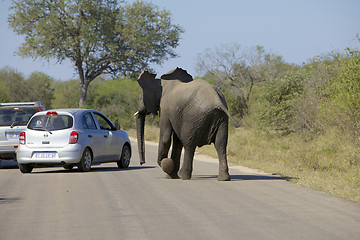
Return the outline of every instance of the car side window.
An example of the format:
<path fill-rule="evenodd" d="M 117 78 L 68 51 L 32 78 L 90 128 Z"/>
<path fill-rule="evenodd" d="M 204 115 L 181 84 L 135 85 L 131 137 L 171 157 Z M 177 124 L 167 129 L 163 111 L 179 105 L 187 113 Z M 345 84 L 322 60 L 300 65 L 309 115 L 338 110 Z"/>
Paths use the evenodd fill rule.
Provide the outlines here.
<path fill-rule="evenodd" d="M 101 115 L 97 113 L 94 112 L 95 117 L 99 124 L 100 128 L 100 129 L 105 130 L 112 130 L 112 128 L 113 128 L 111 123 Z"/>
<path fill-rule="evenodd" d="M 88 112 L 84 114 L 82 118 L 82 124 L 84 129 L 97 129 L 96 126 L 95 122 L 90 112 Z"/>

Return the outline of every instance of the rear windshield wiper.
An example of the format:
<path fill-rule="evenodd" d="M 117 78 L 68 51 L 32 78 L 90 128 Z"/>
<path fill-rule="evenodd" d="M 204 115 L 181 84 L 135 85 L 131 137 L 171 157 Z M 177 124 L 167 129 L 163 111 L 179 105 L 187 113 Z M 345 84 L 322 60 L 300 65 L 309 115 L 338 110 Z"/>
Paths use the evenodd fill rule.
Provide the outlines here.
<path fill-rule="evenodd" d="M 49 129 L 41 128 L 29 128 L 33 130 L 44 131 L 49 132 L 51 135 L 52 133 Z"/>
<path fill-rule="evenodd" d="M 26 125 L 27 123 L 28 122 L 20 121 L 15 121 L 9 126 L 12 128 L 17 125 Z"/>

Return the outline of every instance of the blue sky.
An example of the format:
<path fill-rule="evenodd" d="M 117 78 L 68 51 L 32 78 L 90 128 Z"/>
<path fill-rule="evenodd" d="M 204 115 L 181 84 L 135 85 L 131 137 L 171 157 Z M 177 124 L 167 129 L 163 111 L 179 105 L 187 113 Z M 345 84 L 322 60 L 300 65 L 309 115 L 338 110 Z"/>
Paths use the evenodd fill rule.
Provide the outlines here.
<path fill-rule="evenodd" d="M 187 70 L 191 75 L 197 75 L 195 69 L 196 57 L 208 48 L 212 49 L 223 44 L 238 43 L 244 48 L 259 45 L 264 46 L 266 50 L 283 57 L 285 61 L 290 63 L 301 64 L 318 55 L 325 54 L 332 51 L 344 51 L 346 47 L 359 48 L 360 44 L 354 36 L 360 33 L 360 1 L 356 0 L 233 0 L 148 0 L 161 8 L 165 8 L 171 12 L 173 22 L 182 26 L 185 32 L 181 37 L 180 45 L 176 50 L 180 57 L 168 61 L 161 66 L 153 66 L 157 74 L 161 75 L 176 67 L 181 67 Z M 26 76 L 35 71 L 43 72 L 57 80 L 69 80 L 77 76 L 70 62 L 56 63 L 15 56 L 14 53 L 23 40 L 22 36 L 15 35 L 9 27 L 7 21 L 10 4 L 10 0 L 0 0 L 0 29 L 1 33 L 0 44 L 1 53 L 0 58 L 0 68 L 7 66 L 14 68 Z"/>

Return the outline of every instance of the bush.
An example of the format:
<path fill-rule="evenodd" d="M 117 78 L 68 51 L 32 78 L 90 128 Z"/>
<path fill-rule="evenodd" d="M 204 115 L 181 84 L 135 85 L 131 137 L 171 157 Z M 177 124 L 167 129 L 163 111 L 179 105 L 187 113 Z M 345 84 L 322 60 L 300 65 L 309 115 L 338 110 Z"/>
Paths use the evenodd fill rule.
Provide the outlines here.
<path fill-rule="evenodd" d="M 275 130 L 285 134 L 293 131 L 297 128 L 295 119 L 296 115 L 295 106 L 296 102 L 303 93 L 303 79 L 299 71 L 291 71 L 276 79 L 266 82 L 261 89 L 262 94 L 259 98 L 258 102 L 259 106 L 259 124 L 261 128 L 268 131 Z"/>
<path fill-rule="evenodd" d="M 107 80 L 97 84 L 96 88 L 92 89 L 90 94 L 88 96 L 89 101 L 87 102 L 87 106 L 98 110 L 102 112 L 106 115 L 115 123 L 121 124 L 121 127 L 125 129 L 134 128 L 135 126 L 135 119 L 134 114 L 137 110 L 138 101 L 140 96 L 139 87 L 136 81 L 126 78 L 124 79 Z"/>
<path fill-rule="evenodd" d="M 333 122 L 336 121 L 336 124 L 355 133 L 360 137 L 360 51 L 349 51 L 348 56 L 341 60 L 339 72 L 337 76 L 329 81 L 330 83 L 328 88 L 329 98 L 324 104 L 328 109 L 329 122 Z"/>

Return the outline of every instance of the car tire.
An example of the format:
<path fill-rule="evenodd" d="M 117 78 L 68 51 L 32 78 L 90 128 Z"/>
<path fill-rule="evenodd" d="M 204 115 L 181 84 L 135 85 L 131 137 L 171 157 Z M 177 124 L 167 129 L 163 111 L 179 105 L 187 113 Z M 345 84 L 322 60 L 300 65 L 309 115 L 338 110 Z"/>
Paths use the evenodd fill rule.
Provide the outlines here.
<path fill-rule="evenodd" d="M 89 172 L 91 170 L 92 158 L 92 154 L 91 152 L 87 147 L 84 151 L 80 161 L 78 164 L 78 169 L 82 172 Z"/>
<path fill-rule="evenodd" d="M 22 164 L 18 163 L 19 170 L 23 173 L 31 173 L 33 169 L 33 166 L 29 164 Z"/>
<path fill-rule="evenodd" d="M 130 147 L 128 145 L 124 145 L 124 147 L 123 147 L 121 156 L 120 161 L 117 162 L 118 167 L 121 168 L 128 168 L 129 164 L 130 164 L 131 152 Z"/>

